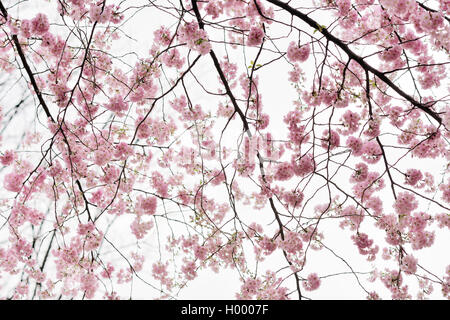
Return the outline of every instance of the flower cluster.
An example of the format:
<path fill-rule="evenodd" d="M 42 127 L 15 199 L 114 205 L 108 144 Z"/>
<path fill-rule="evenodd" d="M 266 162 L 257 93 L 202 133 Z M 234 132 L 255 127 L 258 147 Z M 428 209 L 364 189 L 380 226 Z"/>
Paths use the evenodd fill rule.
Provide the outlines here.
<path fill-rule="evenodd" d="M 309 44 L 304 45 L 300 47 L 294 42 L 291 42 L 288 47 L 287 54 L 287 58 L 292 62 L 305 62 L 308 58 L 310 54 L 310 48 Z"/>
<path fill-rule="evenodd" d="M 257 46 L 261 44 L 263 40 L 264 36 L 264 32 L 261 28 L 257 27 L 252 27 L 249 32 L 247 41 L 247 45 L 252 46 Z"/>
<path fill-rule="evenodd" d="M 305 290 L 311 291 L 316 290 L 320 287 L 321 281 L 317 274 L 315 273 L 310 273 L 307 278 L 303 283 Z"/>
<path fill-rule="evenodd" d="M 198 24 L 195 22 L 189 22 L 181 26 L 177 34 L 179 41 L 186 42 L 189 48 L 198 51 L 202 55 L 208 54 L 211 49 L 211 45 L 208 39 L 207 33 L 203 30 L 199 28 Z"/>

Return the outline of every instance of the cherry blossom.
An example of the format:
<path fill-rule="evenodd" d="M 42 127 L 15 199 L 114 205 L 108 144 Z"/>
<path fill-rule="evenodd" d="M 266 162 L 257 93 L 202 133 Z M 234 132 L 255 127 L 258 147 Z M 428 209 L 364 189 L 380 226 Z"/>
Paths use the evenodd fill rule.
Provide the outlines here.
<path fill-rule="evenodd" d="M 236 0 L 130 1 L 89 0 L 41 1 L 0 0 L 0 221 L 0 299 L 184 299 L 186 292 L 197 292 L 201 298 L 272 299 L 341 298 L 341 290 L 335 284 L 344 279 L 348 296 L 355 299 L 450 299 L 450 268 L 446 252 L 450 227 L 450 110 L 448 103 L 449 1 L 377 0 L 240 1 Z M 226 291 L 217 281 L 226 274 Z M 221 276 L 208 278 L 211 271 Z"/>

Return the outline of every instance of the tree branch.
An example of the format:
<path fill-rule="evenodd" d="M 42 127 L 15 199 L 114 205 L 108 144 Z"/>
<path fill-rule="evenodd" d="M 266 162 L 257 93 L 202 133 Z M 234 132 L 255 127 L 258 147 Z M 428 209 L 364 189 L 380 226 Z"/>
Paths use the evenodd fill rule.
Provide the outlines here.
<path fill-rule="evenodd" d="M 340 48 L 347 54 L 349 58 L 355 60 L 365 70 L 375 75 L 397 93 L 408 101 L 414 106 L 420 109 L 429 115 L 440 124 L 442 124 L 442 119 L 436 112 L 429 108 L 429 104 L 424 104 L 419 102 L 401 89 L 395 84 L 382 72 L 376 69 L 363 60 L 365 59 L 358 55 L 349 48 L 349 46 L 340 39 L 331 34 L 326 28 L 322 28 L 319 23 L 309 17 L 296 9 L 281 1 L 277 0 L 265 0 L 270 3 L 285 10 L 294 16 L 299 18 L 313 28 L 322 33 L 327 40 L 332 42 Z"/>
<path fill-rule="evenodd" d="M 30 79 L 30 81 L 41 105 L 48 118 L 50 118 L 52 122 L 56 122 L 55 121 L 52 116 L 46 103 L 43 98 L 39 88 L 35 80 L 34 75 L 27 61 L 18 39 L 17 35 L 11 35 L 15 47 L 18 53 L 22 63 Z M 6 19 L 8 18 L 8 14 L 1 0 L 0 3 L 0 10 L 4 18 Z"/>

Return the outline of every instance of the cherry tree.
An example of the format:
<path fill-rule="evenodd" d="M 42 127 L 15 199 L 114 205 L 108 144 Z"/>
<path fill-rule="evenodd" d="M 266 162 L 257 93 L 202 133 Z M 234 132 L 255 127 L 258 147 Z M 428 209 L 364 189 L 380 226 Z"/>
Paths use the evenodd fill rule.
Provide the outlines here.
<path fill-rule="evenodd" d="M 0 297 L 16 299 L 62 299 L 177 298 L 199 279 L 230 271 L 239 284 L 230 289 L 233 299 L 283 299 L 340 298 L 351 289 L 353 298 L 370 299 L 450 298 L 450 268 L 448 251 L 450 219 L 449 133 L 450 117 L 447 70 L 450 45 L 450 0 L 316 0 L 306 1 L 258 0 L 68 0 L 40 1 L 0 0 L 0 67 L 2 71 L 0 131 Z M 202 286 L 204 298 L 221 288 Z"/>

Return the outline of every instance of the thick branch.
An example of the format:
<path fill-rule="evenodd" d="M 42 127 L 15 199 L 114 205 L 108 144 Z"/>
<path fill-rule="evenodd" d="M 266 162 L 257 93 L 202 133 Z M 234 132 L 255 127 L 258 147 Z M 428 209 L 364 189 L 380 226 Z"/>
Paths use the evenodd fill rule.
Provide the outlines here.
<path fill-rule="evenodd" d="M 281 1 L 277 0 L 265 0 L 287 11 L 294 16 L 299 18 L 313 28 L 322 33 L 327 40 L 332 42 L 340 48 L 347 54 L 349 58 L 355 60 L 365 70 L 375 75 L 397 93 L 416 107 L 422 110 L 434 119 L 440 124 L 443 122 L 440 116 L 426 105 L 417 101 L 411 96 L 401 89 L 395 84 L 382 72 L 376 69 L 363 60 L 365 59 L 358 55 L 350 49 L 348 45 L 341 40 L 330 33 L 326 28 L 322 28 L 319 23 L 309 17 L 296 9 Z"/>
<path fill-rule="evenodd" d="M 237 112 L 241 119 L 244 127 L 244 131 L 248 131 L 249 127 L 247 120 L 244 114 L 238 105 L 236 100 L 233 94 L 226 78 L 220 66 L 220 64 L 214 51 L 211 48 L 210 54 L 216 69 L 223 84 L 225 88 L 226 92 L 230 99 L 236 112 Z M 204 29 L 204 24 L 202 19 L 197 5 L 197 1 L 192 1 L 192 5 L 199 25 L 200 29 Z"/>
<path fill-rule="evenodd" d="M 225 88 L 226 92 L 233 104 L 235 111 L 240 117 L 243 123 L 244 130 L 251 139 L 251 133 L 249 129 L 249 125 L 246 117 L 238 105 L 220 65 L 220 64 L 213 50 L 211 48 L 210 54 L 216 69 L 223 84 Z M 280 214 L 276 208 L 272 197 L 270 197 L 269 202 L 273 211 L 278 224 L 280 230 L 279 232 L 282 240 L 286 239 L 285 238 L 283 229 L 284 227 L 280 218 Z M 204 24 L 201 17 L 197 4 L 197 0 L 192 0 L 192 4 L 193 8 L 195 14 L 200 28 L 204 30 Z M 296 288 L 299 295 L 299 300 L 303 299 L 300 287 L 300 279 L 297 272 L 293 272 L 296 282 Z M 257 155 L 259 162 L 260 169 L 264 182 L 266 182 L 264 171 L 263 162 L 261 155 L 257 151 Z M 293 267 L 293 263 L 290 260 L 285 250 L 282 250 L 286 260 L 289 265 Z"/>
<path fill-rule="evenodd" d="M 415 2 L 422 8 L 430 12 L 433 12 L 434 13 L 439 11 L 433 9 L 418 1 Z M 448 21 L 446 22 L 450 22 L 450 18 L 446 17 L 448 16 L 443 15 L 443 17 Z"/>
<path fill-rule="evenodd" d="M 11 37 L 13 41 L 22 63 L 30 79 L 30 81 L 41 105 L 48 118 L 50 118 L 52 122 L 55 122 L 50 112 L 48 107 L 45 102 L 35 80 L 34 75 L 27 61 L 18 39 L 17 35 L 12 35 Z M 0 10 L 4 18 L 6 19 L 8 18 L 8 14 L 2 2 L 0 0 Z"/>

